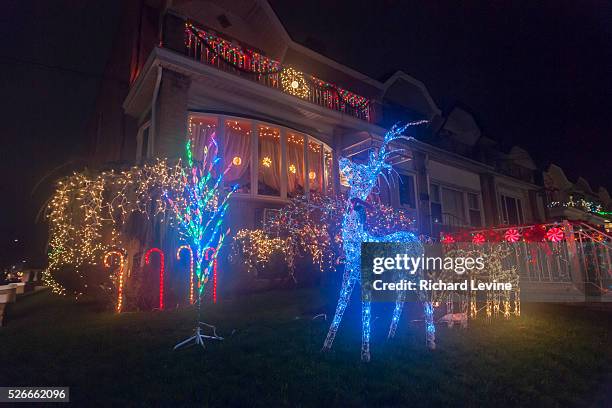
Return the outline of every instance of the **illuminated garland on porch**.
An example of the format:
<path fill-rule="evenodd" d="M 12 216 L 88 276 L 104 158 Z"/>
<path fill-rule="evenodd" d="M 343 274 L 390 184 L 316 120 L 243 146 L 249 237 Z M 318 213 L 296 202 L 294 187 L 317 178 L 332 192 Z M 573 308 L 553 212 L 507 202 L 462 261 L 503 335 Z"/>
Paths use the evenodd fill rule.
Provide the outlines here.
<path fill-rule="evenodd" d="M 187 22 L 185 28 L 187 32 L 186 47 L 190 47 L 190 34 L 202 41 L 208 50 L 225 63 L 242 72 L 259 76 L 271 76 L 281 73 L 281 85 L 284 92 L 304 99 L 308 97 L 310 93 L 309 85 L 324 91 L 331 91 L 330 97 L 335 97 L 343 103 L 357 109 L 367 109 L 369 105 L 369 99 L 361 96 L 311 75 L 307 75 L 290 67 L 284 67 L 280 62 L 264 56 L 259 53 L 237 45 L 212 33 Z"/>

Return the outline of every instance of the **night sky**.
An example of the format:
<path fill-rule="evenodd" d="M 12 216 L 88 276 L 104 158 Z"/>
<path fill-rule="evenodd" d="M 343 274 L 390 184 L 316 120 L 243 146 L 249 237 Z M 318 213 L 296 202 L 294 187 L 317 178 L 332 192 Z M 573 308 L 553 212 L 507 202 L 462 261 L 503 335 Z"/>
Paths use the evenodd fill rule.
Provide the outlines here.
<path fill-rule="evenodd" d="M 610 139 L 612 133 L 612 1 L 528 1 L 484 2 L 435 1 L 403 2 L 386 0 L 362 2 L 272 1 L 272 5 L 295 41 L 314 47 L 327 56 L 379 80 L 399 69 L 424 82 L 439 107 L 446 113 L 456 104 L 468 109 L 475 117 L 484 134 L 509 147 L 516 144 L 526 148 L 542 166 L 552 162 L 561 166 L 571 180 L 583 175 L 595 189 L 601 184 L 612 190 L 612 173 Z M 23 260 L 33 263 L 44 261 L 45 224 L 35 224 L 36 215 L 50 194 L 53 180 L 82 164 L 84 145 L 83 131 L 93 107 L 99 83 L 119 19 L 119 0 L 5 0 L 0 18 L 0 87 L 2 91 L 0 167 L 3 175 L 0 190 L 3 200 L 0 222 L 0 267 Z"/>

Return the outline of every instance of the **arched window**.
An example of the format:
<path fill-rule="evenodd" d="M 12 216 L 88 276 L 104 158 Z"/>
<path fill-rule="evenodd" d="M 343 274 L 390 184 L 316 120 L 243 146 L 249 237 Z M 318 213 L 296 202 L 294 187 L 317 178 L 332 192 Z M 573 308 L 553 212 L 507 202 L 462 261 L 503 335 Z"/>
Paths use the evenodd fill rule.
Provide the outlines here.
<path fill-rule="evenodd" d="M 255 197 L 292 198 L 308 192 L 327 194 L 333 194 L 333 152 L 327 145 L 313 137 L 290 129 L 255 120 L 192 112 L 189 116 L 189 135 L 194 147 L 194 159 L 200 159 L 204 148 L 209 142 L 211 137 L 215 137 L 219 143 L 224 164 L 231 166 L 225 178 L 228 185 L 239 185 L 238 193 L 245 194 Z"/>

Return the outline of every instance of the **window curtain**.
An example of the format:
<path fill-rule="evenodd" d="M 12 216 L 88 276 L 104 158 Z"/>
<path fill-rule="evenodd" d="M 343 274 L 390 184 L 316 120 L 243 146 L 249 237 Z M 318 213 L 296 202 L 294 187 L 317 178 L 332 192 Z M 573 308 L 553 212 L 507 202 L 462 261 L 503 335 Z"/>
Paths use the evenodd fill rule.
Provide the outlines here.
<path fill-rule="evenodd" d="M 288 183 L 288 194 L 293 197 L 300 195 L 304 193 L 304 150 L 303 137 L 299 135 L 288 134 L 287 141 L 287 161 Z"/>
<path fill-rule="evenodd" d="M 325 190 L 326 194 L 333 194 L 333 174 L 332 170 L 333 162 L 332 152 L 328 150 L 324 150 L 325 176 Z"/>
<path fill-rule="evenodd" d="M 308 154 L 309 166 L 309 187 L 311 191 L 320 192 L 322 191 L 322 146 L 315 143 L 309 142 Z"/>
<path fill-rule="evenodd" d="M 206 148 L 210 142 L 210 139 L 216 137 L 216 126 L 209 124 L 204 123 L 200 124 L 196 118 L 191 124 L 191 139 L 193 144 L 192 149 L 194 160 L 199 161 L 203 160 L 205 146 Z"/>
<path fill-rule="evenodd" d="M 465 220 L 465 213 L 464 208 L 463 193 L 461 192 L 449 189 L 443 188 L 442 191 L 442 205 L 444 213 L 449 214 L 455 219 L 451 220 L 447 220 L 452 224 L 459 222 L 463 224 L 467 224 Z"/>
<path fill-rule="evenodd" d="M 238 190 L 241 192 L 247 192 L 250 185 L 250 178 L 251 144 L 250 131 L 248 128 L 239 130 L 226 125 L 225 130 L 224 147 L 224 157 L 225 165 L 232 165 L 224 178 L 228 184 L 238 184 L 242 187 Z"/>
<path fill-rule="evenodd" d="M 280 195 L 280 187 L 281 183 L 280 176 L 281 161 L 280 140 L 280 133 L 277 129 L 273 131 L 260 129 L 259 142 L 259 160 L 258 169 L 259 167 L 258 179 L 259 187 L 258 191 L 260 194 L 273 195 Z"/>

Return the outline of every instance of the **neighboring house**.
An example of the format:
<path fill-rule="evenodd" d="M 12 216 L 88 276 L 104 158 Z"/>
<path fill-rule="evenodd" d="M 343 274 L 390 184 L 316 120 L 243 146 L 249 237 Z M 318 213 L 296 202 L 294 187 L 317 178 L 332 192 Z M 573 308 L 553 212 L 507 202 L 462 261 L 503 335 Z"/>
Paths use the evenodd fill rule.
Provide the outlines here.
<path fill-rule="evenodd" d="M 609 213 L 612 208 L 612 201 L 608 192 L 605 188 L 600 187 L 596 194 L 587 181 L 583 178 L 579 177 L 576 182 L 569 181 L 564 172 L 558 165 L 551 164 L 544 173 L 544 180 L 547 196 L 549 217 L 554 220 L 560 220 L 565 219 L 579 221 L 583 221 L 600 226 L 607 227 L 612 219 L 611 215 L 605 215 L 605 213 Z"/>

